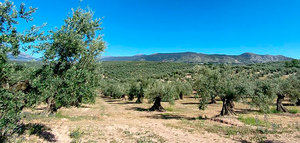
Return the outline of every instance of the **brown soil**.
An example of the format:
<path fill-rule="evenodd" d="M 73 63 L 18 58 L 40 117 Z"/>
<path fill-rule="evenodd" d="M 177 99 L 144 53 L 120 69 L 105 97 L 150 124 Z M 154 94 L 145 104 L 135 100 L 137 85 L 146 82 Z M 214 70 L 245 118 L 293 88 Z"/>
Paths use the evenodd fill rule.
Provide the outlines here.
<path fill-rule="evenodd" d="M 43 133 L 38 135 L 22 135 L 16 140 L 24 142 L 57 142 L 61 143 L 78 142 L 119 142 L 123 143 L 144 142 L 197 143 L 202 142 L 240 142 L 245 138 L 237 136 L 231 136 L 213 131 L 208 130 L 205 128 L 194 126 L 190 126 L 184 123 L 192 124 L 200 122 L 206 125 L 210 125 L 225 126 L 229 127 L 233 126 L 238 127 L 245 125 L 237 119 L 237 116 L 221 117 L 216 117 L 219 113 L 222 107 L 220 102 L 209 105 L 208 109 L 203 111 L 198 111 L 198 100 L 190 97 L 185 97 L 184 100 L 176 101 L 175 105 L 170 105 L 167 103 L 162 103 L 162 105 L 168 112 L 152 112 L 146 111 L 153 105 L 148 103 L 137 104 L 133 101 L 128 101 L 99 97 L 94 105 L 86 105 L 80 108 L 66 108 L 60 109 L 56 115 L 47 117 L 42 112 L 42 110 L 26 110 L 31 114 L 32 118 L 27 118 L 22 122 L 27 123 L 35 123 L 44 125 L 50 130 L 42 131 L 51 134 L 47 136 Z M 299 130 L 288 133 L 269 135 L 266 136 L 268 140 L 287 142 L 297 142 L 300 137 Z M 270 121 L 280 123 L 286 125 L 299 123 L 300 116 L 286 116 L 283 114 L 269 116 Z M 252 113 L 252 110 L 240 110 L 249 108 L 248 106 L 240 104 L 236 104 L 240 115 L 254 116 L 260 118 L 264 118 L 264 115 L 256 114 Z M 80 131 L 80 137 L 76 139 L 70 137 L 70 134 L 76 130 Z M 200 116 L 205 119 L 199 119 Z M 247 136 L 245 139 L 248 140 Z"/>

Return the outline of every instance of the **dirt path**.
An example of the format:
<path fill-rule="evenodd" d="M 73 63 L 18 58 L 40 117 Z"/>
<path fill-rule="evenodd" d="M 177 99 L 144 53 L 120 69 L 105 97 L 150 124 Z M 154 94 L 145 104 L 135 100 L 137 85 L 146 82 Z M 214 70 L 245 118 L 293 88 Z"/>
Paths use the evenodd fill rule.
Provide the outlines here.
<path fill-rule="evenodd" d="M 68 143 L 73 141 L 94 143 L 96 142 L 105 143 L 145 143 L 160 142 L 175 143 L 224 142 L 240 142 L 241 138 L 237 137 L 236 141 L 234 136 L 220 135 L 211 130 L 219 128 L 210 128 L 209 132 L 205 130 L 206 128 L 202 124 L 206 126 L 220 125 L 230 127 L 230 125 L 208 120 L 204 121 L 195 119 L 201 114 L 212 117 L 218 114 L 221 109 L 221 104 L 210 105 L 209 109 L 200 112 L 197 108 L 199 102 L 195 99 L 188 98 L 176 102 L 175 106 L 171 106 L 167 103 L 162 103 L 163 107 L 167 108 L 167 112 L 152 112 L 144 111 L 152 105 L 146 103 L 140 104 L 136 104 L 132 101 L 128 101 L 99 97 L 94 105 L 84 105 L 84 107 L 78 108 L 66 108 L 60 109 L 58 113 L 54 116 L 46 117 L 42 114 L 31 119 L 28 123 L 35 123 L 44 125 L 50 129 L 40 135 L 29 136 L 27 142 L 51 142 L 55 141 L 59 143 Z M 292 135 L 286 134 L 276 135 L 276 137 L 269 137 L 272 139 L 291 142 L 297 142 L 297 138 L 300 137 L 299 132 Z M 299 117 L 291 118 L 288 116 L 284 116 L 284 122 L 292 122 L 299 121 Z M 70 138 L 70 134 L 77 130 L 79 132 L 78 139 Z M 222 118 L 222 120 L 228 120 L 233 123 L 240 123 L 236 118 Z M 276 115 L 272 115 L 271 121 L 278 122 L 277 117 L 283 118 L 283 117 Z M 31 112 L 34 113 L 39 111 L 36 110 Z"/>
<path fill-rule="evenodd" d="M 68 142 L 71 140 L 66 131 L 70 131 L 79 128 L 85 133 L 81 140 L 83 142 L 122 142 L 126 143 L 137 142 L 155 142 L 186 143 L 213 142 L 236 142 L 230 139 L 222 137 L 216 134 L 206 132 L 200 133 L 192 133 L 188 131 L 167 127 L 166 124 L 171 123 L 175 123 L 181 120 L 176 119 L 165 119 L 157 118 L 163 113 L 159 112 L 153 112 L 141 111 L 149 105 L 145 104 L 135 104 L 132 102 L 127 102 L 119 100 L 113 100 L 106 98 L 99 98 L 95 105 L 90 105 L 85 108 L 80 108 L 64 109 L 63 114 L 76 118 L 82 117 L 84 119 L 72 121 L 64 118 L 55 124 L 60 126 L 54 126 L 53 130 L 58 142 Z"/>

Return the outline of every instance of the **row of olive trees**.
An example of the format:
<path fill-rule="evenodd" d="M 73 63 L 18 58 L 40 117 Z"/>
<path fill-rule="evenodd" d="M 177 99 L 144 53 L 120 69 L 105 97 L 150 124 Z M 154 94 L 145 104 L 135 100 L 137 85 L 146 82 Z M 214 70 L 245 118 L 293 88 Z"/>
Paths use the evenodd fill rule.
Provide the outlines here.
<path fill-rule="evenodd" d="M 128 95 L 128 100 L 132 101 L 135 97 L 136 99 L 135 103 L 143 103 L 144 98 L 148 99 L 148 102 L 153 103 L 154 103 L 152 107 L 148 110 L 153 111 L 164 111 L 164 109 L 161 105 L 161 102 L 164 101 L 173 104 L 175 100 L 181 99 L 185 96 L 193 94 L 192 93 L 192 87 L 190 83 L 181 81 L 163 81 L 158 79 L 154 79 L 150 78 L 151 79 L 142 79 L 132 80 L 125 83 L 118 82 L 113 80 L 110 80 L 102 81 L 103 83 L 101 86 L 102 93 L 104 96 L 108 96 L 114 98 L 123 98 Z"/>
<path fill-rule="evenodd" d="M 299 91 L 299 71 L 287 77 L 279 74 L 274 73 L 266 78 L 261 78 L 255 75 L 255 72 L 249 73 L 252 67 L 242 67 L 242 68 L 224 65 L 219 65 L 215 66 L 199 66 L 194 69 L 194 75 L 195 79 L 190 79 L 190 82 L 193 82 L 193 89 L 189 82 L 181 82 L 185 81 L 184 77 L 178 78 L 168 78 L 173 80 L 157 79 L 150 78 L 150 79 L 129 80 L 125 83 L 117 82 L 110 82 L 101 89 L 105 96 L 110 96 L 114 98 L 121 98 L 128 94 L 130 100 L 137 98 L 136 102 L 141 104 L 143 98 L 147 98 L 149 102 L 154 102 L 154 105 L 150 108 L 151 112 L 155 110 L 160 111 L 165 111 L 161 105 L 161 101 L 167 101 L 171 103 L 178 99 L 182 99 L 184 95 L 191 95 L 193 90 L 197 91 L 200 98 L 199 110 L 200 109 L 204 110 L 208 104 L 216 103 L 216 98 L 220 98 L 223 103 L 223 106 L 220 115 L 228 115 L 235 114 L 234 107 L 234 102 L 244 102 L 260 109 L 261 111 L 266 112 L 270 111 L 270 107 L 275 99 L 277 97 L 276 109 L 281 112 L 287 112 L 286 108 L 283 106 L 282 102 L 286 96 L 294 103 L 300 100 Z"/>
<path fill-rule="evenodd" d="M 196 81 L 195 80 L 194 87 L 195 89 L 201 97 L 200 100 L 200 104 L 199 108 L 204 110 L 207 104 L 214 103 L 215 97 L 219 97 L 223 103 L 223 106 L 220 115 L 228 115 L 235 114 L 234 109 L 234 102 L 242 101 L 259 108 L 262 112 L 268 112 L 270 105 L 272 105 L 275 98 L 277 98 L 276 106 L 276 110 L 280 112 L 287 112 L 287 109 L 283 106 L 282 102 L 286 96 L 290 99 L 292 103 L 296 103 L 300 98 L 300 81 L 299 72 L 295 73 L 297 74 L 290 75 L 287 79 L 282 76 L 275 78 L 272 77 L 264 79 L 260 79 L 250 75 L 242 72 L 237 73 L 237 72 L 229 68 L 224 67 L 211 70 L 210 68 L 206 68 L 200 69 L 201 73 Z"/>
<path fill-rule="evenodd" d="M 62 107 L 75 106 L 79 106 L 83 103 L 87 103 L 94 102 L 96 93 L 96 89 L 99 85 L 100 74 L 98 74 L 98 70 L 97 62 L 100 55 L 104 49 L 105 45 L 99 32 L 101 31 L 101 23 L 100 19 L 94 19 L 92 11 L 86 11 L 82 9 L 73 10 L 73 13 L 66 19 L 64 24 L 59 28 L 48 32 L 47 36 L 39 27 L 32 27 L 30 30 L 23 32 L 18 31 L 16 27 L 21 19 L 28 21 L 32 21 L 32 14 L 37 10 L 33 8 L 26 9 L 24 3 L 17 8 L 12 1 L 6 1 L 0 4 L 0 67 L 0 142 L 4 141 L 10 136 L 18 131 L 21 117 L 20 114 L 25 107 L 32 107 L 42 102 L 47 103 L 49 112 L 52 113 Z M 32 47 L 43 54 L 43 66 L 36 70 L 21 69 L 12 65 L 8 60 L 7 54 L 18 56 L 21 50 L 26 50 Z M 13 76 L 17 70 L 28 73 L 28 76 L 17 80 Z"/>

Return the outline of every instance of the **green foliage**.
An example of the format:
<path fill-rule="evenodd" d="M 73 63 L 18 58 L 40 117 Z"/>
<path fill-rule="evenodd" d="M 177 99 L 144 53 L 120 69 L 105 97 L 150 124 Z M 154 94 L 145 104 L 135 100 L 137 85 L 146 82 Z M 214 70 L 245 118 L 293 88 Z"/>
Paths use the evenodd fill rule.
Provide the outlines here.
<path fill-rule="evenodd" d="M 18 81 L 17 80 L 15 71 L 19 71 L 24 70 L 20 67 L 17 67 L 8 62 L 7 54 L 11 53 L 12 55 L 16 56 L 20 53 L 20 49 L 29 49 L 28 45 L 33 44 L 31 43 L 40 38 L 41 34 L 39 32 L 37 27 L 33 27 L 29 30 L 24 32 L 18 32 L 17 28 L 16 28 L 19 23 L 19 20 L 31 21 L 32 19 L 31 15 L 37 10 L 31 7 L 27 11 L 24 6 L 26 5 L 22 4 L 17 9 L 13 2 L 7 0 L 0 4 L 0 62 L 0 142 L 4 141 L 18 129 L 18 125 L 20 118 L 20 113 L 24 107 L 28 106 L 30 102 L 27 99 L 27 93 L 22 92 L 14 87 Z"/>
<path fill-rule="evenodd" d="M 0 90 L 0 110 L 1 108 L 0 116 L 1 114 L 0 124 L 1 130 L 0 128 L 1 133 L 1 137 L 0 140 L 3 140 L 8 136 L 12 135 L 16 130 L 18 126 L 17 122 L 18 123 L 21 117 L 20 114 L 22 110 L 24 107 L 23 99 L 22 98 L 22 93 L 18 92 L 19 93 L 14 93 L 2 88 Z"/>
<path fill-rule="evenodd" d="M 100 19 L 93 20 L 93 13 L 90 11 L 85 11 L 79 8 L 78 10 L 73 10 L 73 14 L 65 20 L 65 24 L 60 28 L 55 31 L 50 31 L 51 34 L 48 40 L 50 42 L 43 43 L 38 49 L 44 51 L 44 66 L 35 73 L 36 78 L 34 84 L 38 88 L 41 95 L 41 101 L 48 103 L 50 112 L 53 112 L 62 107 L 79 106 L 83 103 L 91 103 L 95 101 L 96 89 L 101 78 L 99 72 L 97 61 L 101 53 L 104 49 L 105 45 L 100 34 L 99 33 L 101 29 L 100 25 L 101 25 Z"/>
<path fill-rule="evenodd" d="M 135 101 L 138 103 L 142 103 L 143 101 L 144 96 L 145 98 L 145 90 L 148 88 L 149 84 L 153 82 L 153 80 L 149 79 L 138 79 L 137 81 L 133 81 L 130 86 L 128 96 L 129 94 L 129 100 L 133 100 L 136 96 L 137 100 Z"/>
<path fill-rule="evenodd" d="M 262 112 L 266 112 L 265 113 L 269 111 L 269 105 L 271 105 L 273 101 L 276 96 L 274 90 L 275 86 L 272 82 L 271 80 L 259 80 L 259 79 L 255 81 L 253 87 L 254 88 L 252 93 L 251 98 L 252 99 L 250 103 L 248 104 L 258 107 Z"/>
<path fill-rule="evenodd" d="M 158 97 L 162 99 L 162 101 L 168 102 L 172 104 L 174 103 L 175 98 L 177 95 L 175 88 L 170 83 L 166 82 L 158 81 L 153 82 L 155 83 L 150 84 L 148 89 L 146 89 L 145 96 L 148 100 L 150 102 L 154 102 L 156 99 Z"/>
<path fill-rule="evenodd" d="M 218 95 L 218 91 L 220 90 L 220 86 L 219 86 L 221 78 L 220 72 L 218 69 L 214 70 L 212 70 L 208 68 L 202 67 L 202 68 L 197 70 L 201 72 L 201 73 L 198 77 L 198 78 L 194 84 L 194 88 L 195 88 L 199 95 L 201 95 L 200 103 L 199 108 L 200 109 L 204 110 L 205 109 L 209 99 L 214 98 Z"/>
<path fill-rule="evenodd" d="M 191 95 L 193 90 L 191 84 L 188 82 L 174 81 L 172 85 L 174 86 L 177 97 L 176 95 L 175 99 L 183 99 L 183 96 Z"/>
<path fill-rule="evenodd" d="M 223 108 L 221 112 L 221 114 L 224 112 L 230 112 L 228 108 L 233 108 L 233 101 L 238 101 L 238 100 L 246 98 L 250 93 L 249 84 L 249 79 L 248 79 L 243 75 L 245 74 L 238 74 L 233 70 L 226 66 L 220 68 L 219 70 L 218 68 L 213 70 L 200 70 L 203 74 L 199 76 L 198 80 L 196 81 L 194 86 L 199 94 L 201 95 L 199 109 L 205 109 L 206 105 L 211 98 L 217 96 L 223 101 Z"/>
<path fill-rule="evenodd" d="M 295 75 L 291 75 L 287 80 L 287 81 L 289 85 L 286 93 L 289 97 L 292 103 L 293 103 L 297 102 L 300 98 L 300 72 L 298 71 Z"/>
<path fill-rule="evenodd" d="M 300 112 L 296 109 L 289 109 L 289 113 L 294 114 L 296 114 Z"/>
<path fill-rule="evenodd" d="M 295 67 L 300 68 L 300 61 L 296 59 L 293 60 L 289 61 L 287 61 L 285 62 L 285 66 L 288 67 Z"/>
<path fill-rule="evenodd" d="M 81 142 L 80 139 L 83 135 L 85 133 L 79 129 L 81 128 L 78 128 L 76 129 L 70 132 L 72 133 L 69 134 L 70 138 L 72 138 L 73 139 L 71 143 L 80 143 Z"/>
<path fill-rule="evenodd" d="M 257 126 L 268 127 L 272 124 L 266 121 L 259 120 L 258 118 L 251 117 L 247 117 L 239 116 L 238 119 L 239 120 L 244 123 L 248 125 Z"/>
<path fill-rule="evenodd" d="M 138 78 L 145 79 L 149 77 L 154 78 L 160 78 L 167 77 L 184 74 L 179 71 L 186 70 L 191 68 L 195 65 L 194 64 L 182 63 L 162 62 L 148 62 L 144 61 L 132 62 L 123 61 L 121 62 L 113 61 L 115 62 L 102 62 L 103 71 L 106 78 L 125 81 L 129 79 L 136 78 Z"/>
<path fill-rule="evenodd" d="M 143 94 L 143 88 L 142 90 L 141 83 L 139 82 L 134 82 L 132 83 L 131 83 L 128 95 L 129 95 L 129 100 L 133 100 L 135 98 L 133 97 L 143 96 L 144 92 Z"/>
<path fill-rule="evenodd" d="M 117 99 L 121 98 L 128 93 L 129 85 L 127 84 L 123 84 L 119 82 L 112 80 L 111 81 L 107 81 L 102 83 L 101 88 L 102 94 L 105 96 L 111 97 Z"/>

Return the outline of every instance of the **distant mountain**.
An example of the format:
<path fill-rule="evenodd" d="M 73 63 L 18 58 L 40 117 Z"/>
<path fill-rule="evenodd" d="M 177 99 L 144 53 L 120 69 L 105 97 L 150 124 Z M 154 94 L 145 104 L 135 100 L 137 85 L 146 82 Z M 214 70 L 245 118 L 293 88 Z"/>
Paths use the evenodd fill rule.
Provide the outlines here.
<path fill-rule="evenodd" d="M 252 53 L 244 53 L 240 55 L 233 55 L 211 54 L 206 54 L 191 52 L 182 52 L 180 53 L 159 53 L 148 55 L 122 56 L 124 57 L 104 57 L 100 60 L 105 61 L 152 61 L 173 62 L 180 62 L 201 63 L 236 63 L 234 64 L 262 63 L 268 62 L 283 61 L 292 60 L 292 58 L 287 57 L 280 55 L 260 55 Z"/>
<path fill-rule="evenodd" d="M 15 57 L 10 53 L 9 52 L 8 57 L 9 59 L 13 61 L 38 61 L 41 60 L 30 55 L 24 53 L 20 53 L 17 57 Z"/>

